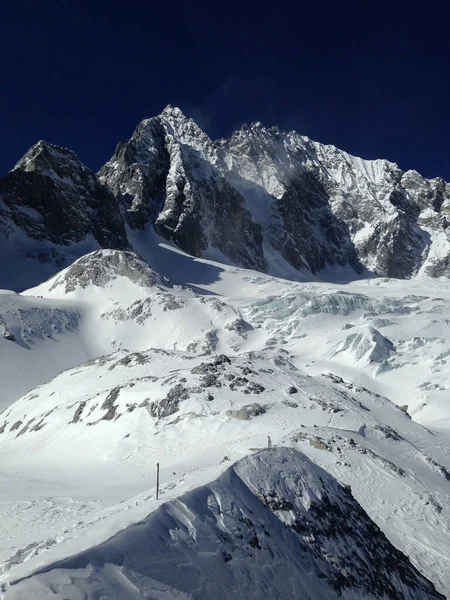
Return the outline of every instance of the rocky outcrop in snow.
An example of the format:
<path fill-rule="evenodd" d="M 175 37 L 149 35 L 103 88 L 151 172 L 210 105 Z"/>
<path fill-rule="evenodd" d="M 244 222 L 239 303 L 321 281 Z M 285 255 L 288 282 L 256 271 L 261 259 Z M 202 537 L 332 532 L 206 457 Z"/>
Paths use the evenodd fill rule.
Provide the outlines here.
<path fill-rule="evenodd" d="M 66 294 L 74 291 L 78 288 L 86 288 L 87 286 L 104 287 L 111 281 L 121 277 L 138 286 L 143 287 L 168 286 L 169 282 L 162 279 L 158 274 L 153 271 L 145 261 L 132 252 L 108 250 L 99 250 L 82 257 L 46 284 L 49 293 L 63 286 Z"/>

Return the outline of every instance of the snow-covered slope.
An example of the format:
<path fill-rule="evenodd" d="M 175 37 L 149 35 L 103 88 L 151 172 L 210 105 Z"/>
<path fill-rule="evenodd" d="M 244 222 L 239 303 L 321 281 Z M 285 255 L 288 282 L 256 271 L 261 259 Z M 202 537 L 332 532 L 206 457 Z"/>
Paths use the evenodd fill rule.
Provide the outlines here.
<path fill-rule="evenodd" d="M 409 415 L 426 426 L 450 429 L 450 406 L 446 398 L 450 383 L 448 365 L 449 355 L 450 290 L 444 282 L 427 283 L 374 279 L 344 285 L 314 284 L 297 284 L 214 262 L 195 259 L 170 246 L 152 242 L 151 252 L 157 272 L 134 253 L 103 250 L 89 254 L 47 282 L 21 295 L 6 293 L 0 296 L 1 331 L 7 336 L 0 339 L 2 385 L 0 404 L 5 407 L 21 395 L 64 369 L 122 348 L 131 351 L 140 351 L 152 347 L 196 353 L 235 353 L 268 347 L 283 347 L 291 352 L 295 363 L 314 375 L 330 371 L 363 386 L 376 390 L 400 405 L 406 405 Z M 7 339 L 11 330 L 16 339 Z"/>
<path fill-rule="evenodd" d="M 111 250 L 98 250 L 79 259 L 60 273 L 39 286 L 20 295 L 6 292 L 0 294 L 0 374 L 2 381 L 0 396 L 0 409 L 6 407 L 26 392 L 66 369 L 121 348 L 138 351 L 153 347 L 187 350 L 194 352 L 230 351 L 244 343 L 251 328 L 242 318 L 238 309 L 212 295 L 200 295 L 185 286 L 176 286 L 151 269 L 148 264 L 132 252 Z"/>
<path fill-rule="evenodd" d="M 0 411 L 34 387 L 50 379 L 65 369 L 84 362 L 99 353 L 94 340 L 89 344 L 80 343 L 78 332 L 82 316 L 78 305 L 64 302 L 56 302 L 51 300 L 21 296 L 15 293 L 0 290 L 0 377 L 1 381 L 0 398 Z"/>
<path fill-rule="evenodd" d="M 1 472 L 27 479 L 39 472 L 46 484 L 56 480 L 78 491 L 90 486 L 108 497 L 128 499 L 120 494 L 143 492 L 142 498 L 108 512 L 110 535 L 130 522 L 129 511 L 139 504 L 139 516 L 153 503 L 154 492 L 147 491 L 156 461 L 163 466 L 162 481 L 174 492 L 184 484 L 207 483 L 212 474 L 221 471 L 229 461 L 266 446 L 269 435 L 273 443 L 298 447 L 342 482 L 350 484 L 358 501 L 396 547 L 403 551 L 419 569 L 443 591 L 448 590 L 447 574 L 450 564 L 447 549 L 450 543 L 450 465 L 447 434 L 433 433 L 415 423 L 388 399 L 336 377 L 311 377 L 294 367 L 286 350 L 270 349 L 233 356 L 219 355 L 209 356 L 156 349 L 143 352 L 117 352 L 65 372 L 16 402 L 0 416 L 0 446 Z M 72 526 L 68 520 L 69 511 L 54 511 L 54 529 L 61 522 L 59 536 L 49 538 L 46 527 L 25 535 L 19 529 L 4 552 L 3 561 L 6 579 L 22 576 L 23 569 L 16 557 L 24 554 L 24 536 L 29 539 L 29 556 L 44 554 L 44 564 L 52 558 L 47 549 L 53 547 L 57 558 L 76 550 L 87 548 L 84 536 L 94 524 L 94 539 L 101 541 L 106 531 L 95 532 L 103 519 L 96 503 L 88 512 L 89 517 L 80 522 L 77 508 Z M 26 572 L 43 562 L 29 562 Z"/>
<path fill-rule="evenodd" d="M 258 600 L 264 597 L 303 600 L 314 600 L 388 598 L 392 600 L 425 600 L 444 597 L 413 568 L 405 556 L 394 548 L 364 512 L 346 488 L 300 453 L 292 449 L 274 448 L 240 460 L 216 480 L 163 505 L 141 522 L 129 527 L 104 543 L 78 555 L 47 567 L 39 573 L 12 586 L 5 597 L 16 600 L 31 596 L 36 600 L 58 597 L 68 600 L 82 597 L 88 600 L 100 597 L 106 599 L 169 598 Z"/>

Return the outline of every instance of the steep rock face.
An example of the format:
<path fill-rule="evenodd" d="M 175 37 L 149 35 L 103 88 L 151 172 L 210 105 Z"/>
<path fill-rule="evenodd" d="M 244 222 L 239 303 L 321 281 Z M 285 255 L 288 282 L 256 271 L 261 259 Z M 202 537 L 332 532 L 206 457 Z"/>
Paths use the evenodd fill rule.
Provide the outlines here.
<path fill-rule="evenodd" d="M 286 133 L 275 127 L 267 129 L 259 123 L 244 126 L 228 140 L 211 141 L 201 129 L 178 109 L 169 106 L 158 117 L 141 122 L 129 142 L 122 146 L 100 172 L 100 179 L 123 197 L 132 226 L 141 228 L 151 221 L 158 232 L 192 254 L 200 255 L 209 247 L 217 248 L 234 262 L 257 269 L 277 271 L 273 256 L 281 255 L 295 269 L 318 273 L 327 266 L 349 266 L 358 274 L 366 269 L 383 276 L 409 278 L 421 272 L 433 277 L 449 274 L 450 243 L 447 238 L 447 221 L 445 214 L 449 210 L 450 188 L 442 179 L 427 180 L 414 171 L 403 172 L 398 166 L 385 160 L 366 161 L 352 156 L 332 146 L 324 146 L 294 132 Z"/>
<path fill-rule="evenodd" d="M 173 239 L 184 251 L 200 257 L 208 247 L 216 248 L 235 263 L 262 271 L 266 268 L 262 247 L 262 235 L 260 226 L 253 222 L 242 195 L 227 181 L 222 170 L 216 167 L 212 158 L 214 149 L 211 141 L 192 120 L 188 119 L 177 108 L 167 107 L 159 117 L 145 120 L 138 126 L 131 139 L 125 145 L 119 145 L 114 156 L 100 171 L 100 179 L 112 189 L 124 204 L 131 227 L 142 229 L 150 222 L 154 224 L 156 231 L 168 239 Z"/>
<path fill-rule="evenodd" d="M 256 220 L 262 225 L 266 239 L 271 245 L 286 261 L 297 269 L 306 269 L 315 274 L 328 265 L 349 265 L 357 272 L 362 272 L 363 266 L 359 260 L 345 220 L 336 218 L 331 209 L 330 192 L 323 181 L 311 167 L 316 166 L 304 146 L 303 139 L 295 134 L 286 134 L 275 127 L 266 130 L 259 122 L 242 128 L 229 139 L 218 142 L 223 162 L 229 172 L 229 177 L 243 194 L 251 207 Z"/>
<path fill-rule="evenodd" d="M 447 257 L 450 249 L 446 233 L 447 223 L 444 214 L 449 205 L 450 188 L 442 179 L 426 180 L 414 171 L 402 172 L 396 165 L 385 160 L 366 161 L 352 156 L 332 146 L 324 146 L 294 132 L 286 133 L 275 128 L 267 129 L 258 123 L 242 129 L 229 140 L 222 143 L 230 173 L 237 172 L 241 178 L 259 186 L 270 195 L 271 219 L 281 216 L 281 226 L 275 229 L 269 225 L 266 230 L 272 243 L 292 265 L 299 269 L 300 255 L 315 274 L 327 265 L 349 265 L 359 273 L 364 267 L 379 275 L 406 278 L 414 276 L 421 268 L 433 277 L 446 271 L 445 261 L 440 260 L 438 268 L 430 248 L 435 244 Z M 287 245 L 277 246 L 277 240 L 289 240 Z"/>
<path fill-rule="evenodd" d="M 3 216 L 9 216 L 14 223 L 22 228 L 28 236 L 37 239 L 46 239 L 60 245 L 68 245 L 82 241 L 90 232 L 101 246 L 122 249 L 128 246 L 118 205 L 112 193 L 99 182 L 95 174 L 85 167 L 71 151 L 41 141 L 31 148 L 8 175 L 1 180 L 0 189 L 5 210 Z M 32 209 L 34 215 L 22 209 Z"/>
<path fill-rule="evenodd" d="M 86 599 L 102 596 L 114 598 L 159 597 L 227 600 L 231 597 L 239 599 L 281 598 L 301 600 L 350 599 L 430 600 L 444 597 L 415 569 L 404 555 L 395 549 L 362 509 L 348 490 L 341 487 L 336 480 L 296 450 L 285 448 L 274 448 L 242 459 L 211 484 L 198 488 L 164 504 L 141 522 L 129 527 L 99 546 L 45 568 L 33 576 L 11 586 L 5 598 L 20 598 L 38 589 L 40 598 L 50 597 L 57 588 L 63 597 L 77 597 L 81 592 Z"/>
<path fill-rule="evenodd" d="M 408 278 L 421 274 L 433 277 L 450 276 L 450 246 L 447 216 L 450 209 L 450 187 L 442 178 L 427 180 L 414 171 L 403 172 L 398 166 L 385 160 L 369 161 L 354 157 L 332 146 L 322 145 L 294 132 L 284 132 L 275 127 L 266 128 L 259 123 L 244 126 L 228 140 L 212 141 L 195 123 L 176 108 L 169 106 L 158 116 L 142 121 L 129 141 L 118 145 L 115 153 L 96 176 L 83 166 L 72 152 L 40 141 L 0 183 L 0 238 L 10 240 L 9 247 L 39 261 L 57 265 L 47 276 L 68 263 L 66 248 L 91 240 L 89 247 L 71 252 L 71 260 L 98 247 L 128 249 L 125 224 L 138 231 L 150 227 L 194 256 L 203 256 L 210 250 L 216 250 L 237 265 L 295 278 L 295 270 L 310 274 L 319 274 L 328 267 L 350 267 L 349 276 L 361 274 L 366 270 L 381 276 Z M 44 246 L 24 250 L 23 244 L 13 243 L 17 231 Z"/>
<path fill-rule="evenodd" d="M 99 174 L 102 181 L 106 183 L 121 200 L 125 208 L 130 225 L 134 228 L 141 229 L 151 220 L 155 220 L 164 201 L 165 184 L 170 166 L 170 156 L 165 144 L 164 129 L 158 117 L 142 121 L 137 127 L 131 139 L 124 144 L 119 143 L 112 159 L 103 166 Z"/>
<path fill-rule="evenodd" d="M 90 240 L 90 246 L 124 249 L 129 247 L 119 206 L 112 192 L 100 183 L 96 175 L 81 163 L 75 154 L 69 150 L 41 141 L 31 148 L 10 173 L 0 180 L 0 235 L 6 252 L 11 251 L 11 262 L 18 258 L 18 254 L 25 253 L 24 259 L 30 259 L 42 264 L 54 263 L 53 272 L 72 261 L 78 255 L 69 248 Z M 16 245 L 18 235 L 23 239 Z M 83 247 L 78 256 L 87 250 Z"/>
<path fill-rule="evenodd" d="M 352 156 L 332 146 L 326 146 L 307 140 L 306 144 L 312 154 L 314 165 L 313 169 L 329 191 L 333 215 L 346 222 L 360 259 L 364 265 L 378 274 L 402 278 L 413 277 L 423 266 L 430 267 L 427 263 L 432 242 L 436 241 L 450 248 L 445 231 L 447 224 L 440 214 L 450 198 L 450 190 L 443 180 L 427 180 L 414 171 L 402 172 L 398 166 L 385 160 L 366 161 Z M 431 240 L 425 214 L 431 212 L 428 219 L 434 233 L 440 240 Z"/>

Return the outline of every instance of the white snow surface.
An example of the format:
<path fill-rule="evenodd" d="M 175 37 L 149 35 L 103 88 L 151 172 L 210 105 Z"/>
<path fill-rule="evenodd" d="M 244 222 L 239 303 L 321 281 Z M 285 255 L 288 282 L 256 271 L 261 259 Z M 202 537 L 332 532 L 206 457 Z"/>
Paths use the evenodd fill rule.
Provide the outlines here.
<path fill-rule="evenodd" d="M 448 401 L 450 344 L 450 286 L 448 281 L 370 279 L 346 283 L 294 282 L 234 267 L 215 254 L 214 260 L 194 259 L 148 232 L 134 232 L 133 247 L 149 262 L 130 252 L 100 250 L 84 257 L 45 283 L 20 294 L 0 292 L 0 431 L 0 577 L 6 598 L 82 598 L 83 580 L 109 582 L 111 598 L 187 598 L 189 592 L 177 591 L 159 577 L 147 597 L 136 591 L 122 570 L 106 562 L 99 571 L 69 559 L 103 543 L 115 534 L 142 519 L 160 519 L 163 503 L 217 479 L 231 463 L 267 446 L 267 435 L 275 446 L 295 447 L 350 489 L 358 502 L 390 540 L 441 593 L 450 595 L 450 405 Z M 161 496 L 155 500 L 155 463 L 161 464 Z M 300 597 L 329 598 L 318 583 L 313 595 Z M 66 567 L 48 571 L 49 566 L 67 559 Z M 35 571 L 45 569 L 48 573 L 30 577 Z M 279 597 L 293 598 L 283 589 Z"/>
<path fill-rule="evenodd" d="M 214 598 L 218 600 L 236 599 L 285 598 L 328 600 L 340 598 L 373 598 L 395 594 L 395 598 L 422 599 L 437 597 L 431 585 L 422 581 L 407 564 L 407 558 L 396 552 L 360 508 L 349 492 L 340 486 L 332 477 L 293 448 L 272 448 L 241 460 L 214 481 L 163 505 L 140 522 L 129 527 L 111 539 L 87 551 L 42 570 L 30 580 L 18 581 L 7 597 L 19 599 L 32 592 L 35 599 L 55 597 L 70 599 L 99 597 L 115 599 L 154 598 Z"/>

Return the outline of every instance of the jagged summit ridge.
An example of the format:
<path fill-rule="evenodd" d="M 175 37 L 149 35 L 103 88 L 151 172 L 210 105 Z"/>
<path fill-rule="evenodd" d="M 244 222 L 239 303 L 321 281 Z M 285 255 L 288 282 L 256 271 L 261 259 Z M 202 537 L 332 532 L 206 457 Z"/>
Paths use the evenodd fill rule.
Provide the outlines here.
<path fill-rule="evenodd" d="M 22 169 L 26 171 L 42 170 L 46 167 L 52 169 L 58 164 L 64 164 L 70 161 L 78 166 L 84 167 L 88 171 L 87 167 L 82 164 L 75 153 L 69 149 L 50 143 L 44 140 L 40 140 L 34 144 L 20 160 L 14 166 L 13 170 Z"/>
<path fill-rule="evenodd" d="M 266 128 L 260 123 L 245 125 L 228 140 L 211 141 L 207 135 L 178 109 L 169 106 L 158 117 L 143 122 L 145 126 L 137 129 L 130 143 L 142 150 L 132 157 L 116 154 L 100 172 L 101 179 L 118 193 L 129 192 L 132 185 L 133 209 L 138 207 L 142 217 L 139 228 L 153 222 L 159 234 L 173 240 L 185 250 L 199 256 L 210 247 L 216 248 L 233 261 L 262 270 L 274 270 L 272 254 L 278 255 L 296 269 L 319 273 L 327 266 L 349 266 L 357 273 L 368 270 L 380 275 L 408 278 L 422 272 L 431 276 L 446 274 L 447 255 L 450 247 L 447 237 L 445 213 L 450 195 L 447 184 L 439 179 L 427 180 L 413 171 L 404 172 L 395 164 L 385 160 L 368 161 L 355 157 L 333 146 L 324 146 L 294 132 L 284 132 L 276 127 Z M 222 223 L 216 207 L 230 204 L 230 198 L 237 200 L 230 213 L 234 215 L 238 206 L 249 213 L 244 225 L 245 230 L 259 228 L 260 235 L 251 235 L 251 243 L 227 234 L 217 235 Z M 187 224 L 193 234 L 187 241 L 183 231 Z M 142 151 L 143 146 L 151 150 L 151 156 Z M 137 173 L 144 174 L 141 178 L 132 176 Z"/>
<path fill-rule="evenodd" d="M 227 140 L 212 141 L 198 125 L 178 108 L 168 105 L 158 116 L 143 120 L 127 142 L 118 144 L 115 153 L 96 176 L 69 150 L 41 141 L 36 144 L 0 182 L 0 229 L 3 240 L 10 238 L 16 227 L 29 239 L 45 242 L 45 251 L 33 248 L 25 257 L 55 265 L 53 272 L 68 263 L 66 247 L 91 240 L 90 251 L 97 247 L 124 249 L 132 247 L 125 233 L 125 225 L 134 230 L 153 229 L 161 236 L 176 243 L 184 251 L 199 258 L 211 252 L 241 266 L 293 279 L 308 276 L 327 277 L 331 269 L 346 269 L 350 278 L 365 274 L 402 278 L 421 276 L 439 277 L 450 275 L 450 246 L 447 216 L 450 210 L 450 187 L 440 178 L 427 180 L 415 171 L 404 172 L 395 164 L 385 160 L 363 160 L 330 145 L 323 145 L 293 131 L 285 132 L 276 127 L 267 128 L 259 122 L 244 125 Z"/>

